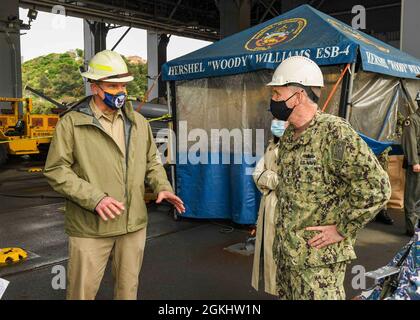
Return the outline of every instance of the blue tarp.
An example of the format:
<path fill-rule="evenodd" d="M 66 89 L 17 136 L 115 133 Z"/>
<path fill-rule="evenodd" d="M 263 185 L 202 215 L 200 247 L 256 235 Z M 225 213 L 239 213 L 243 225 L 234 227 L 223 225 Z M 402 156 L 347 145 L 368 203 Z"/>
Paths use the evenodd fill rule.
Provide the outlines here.
<path fill-rule="evenodd" d="M 248 165 L 243 157 L 242 164 L 193 164 L 188 161 L 181 164 L 177 161 L 177 170 L 176 175 L 177 179 L 176 190 L 178 195 L 184 202 L 187 211 L 182 215 L 185 217 L 203 219 L 230 219 L 236 223 L 241 224 L 255 224 L 261 195 L 247 169 L 254 167 L 252 165 Z M 189 157 L 185 154 L 178 154 L 178 159 L 182 158 L 186 159 Z M 233 153 L 228 155 L 233 163 L 235 155 Z M 222 159 L 223 155 L 221 154 L 217 156 Z M 210 158 L 212 154 L 206 155 Z"/>
<path fill-rule="evenodd" d="M 303 55 L 313 60 L 319 65 L 334 65 L 355 62 L 359 51 L 361 56 L 363 70 L 404 78 L 410 78 L 415 79 L 420 72 L 420 60 L 413 57 L 385 43 L 362 32 L 353 29 L 340 21 L 317 10 L 308 5 L 303 5 L 282 15 L 246 30 L 233 35 L 199 50 L 164 64 L 162 72 L 164 80 L 185 80 L 230 75 L 254 71 L 262 69 L 274 69 L 286 58 L 293 55 Z"/>
<path fill-rule="evenodd" d="M 358 131 L 359 136 L 366 142 L 371 149 L 375 155 L 379 155 L 389 147 L 391 147 L 390 155 L 402 155 L 403 151 L 400 145 L 394 142 L 390 141 L 378 141 L 363 134 L 359 132 Z"/>

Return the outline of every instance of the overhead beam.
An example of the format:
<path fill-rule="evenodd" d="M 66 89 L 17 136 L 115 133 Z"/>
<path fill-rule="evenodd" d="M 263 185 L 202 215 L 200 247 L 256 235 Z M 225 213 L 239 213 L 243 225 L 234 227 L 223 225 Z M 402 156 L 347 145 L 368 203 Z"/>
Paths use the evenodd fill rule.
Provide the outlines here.
<path fill-rule="evenodd" d="M 420 4 L 418 0 L 402 0 L 401 25 L 401 36 L 400 49 L 410 54 L 419 59 L 420 59 L 420 44 L 418 40 L 418 33 L 417 33 L 420 28 L 420 22 L 418 16 L 419 11 L 420 13 Z"/>
<path fill-rule="evenodd" d="M 266 7 L 266 10 L 260 19 L 260 23 L 264 21 L 266 17 L 269 12 L 272 12 L 272 10 L 271 10 L 274 4 L 277 0 L 272 0 L 272 2 L 270 3 L 268 7 Z M 274 14 L 273 17 L 275 17 Z"/>
<path fill-rule="evenodd" d="M 66 15 L 101 22 L 112 23 L 124 26 L 133 27 L 150 30 L 161 33 L 171 34 L 209 41 L 213 41 L 219 39 L 219 36 L 217 30 L 204 26 L 196 26 L 194 27 L 186 26 L 184 22 L 178 22 L 180 25 L 170 25 L 166 23 L 153 20 L 115 13 L 87 7 L 83 7 L 72 4 L 49 0 L 20 0 L 21 6 L 25 8 L 34 8 L 42 11 L 51 12 L 51 8 L 55 5 L 63 5 L 66 9 Z M 121 12 L 125 10 L 120 8 Z"/>
<path fill-rule="evenodd" d="M 272 16 L 275 17 L 279 15 L 280 15 L 280 14 L 273 6 L 275 2 L 274 0 L 269 6 L 264 0 L 260 0 L 260 3 L 265 7 L 267 11 L 269 11 Z"/>
<path fill-rule="evenodd" d="M 401 7 L 401 3 L 400 2 L 396 2 L 396 3 L 381 5 L 366 7 L 365 8 L 366 11 L 370 11 L 384 9 L 392 8 Z M 351 10 L 344 10 L 346 11 L 330 12 L 325 13 L 332 16 L 338 16 L 343 15 L 352 14 Z"/>
<path fill-rule="evenodd" d="M 119 39 L 112 48 L 111 51 L 112 49 L 112 51 L 116 49 L 116 48 L 119 44 L 125 37 L 132 28 L 133 27 L 129 27 Z"/>
<path fill-rule="evenodd" d="M 318 10 L 322 7 L 325 1 L 326 0 L 321 0 L 320 2 L 316 7 Z"/>
<path fill-rule="evenodd" d="M 132 7 L 128 7 L 123 4 L 133 3 L 129 1 L 124 1 L 122 5 L 118 6 L 107 3 L 103 1 L 82 0 L 78 2 L 80 3 L 108 10 L 123 11 L 127 13 L 133 14 L 140 15 L 147 18 L 156 18 L 155 14 L 157 9 L 156 6 L 157 1 L 143 0 L 136 0 L 135 3 L 137 4 L 136 8 Z M 209 13 L 196 7 L 186 6 L 180 4 L 179 8 L 192 13 L 196 15 L 197 14 L 207 15 Z M 160 0 L 157 2 L 164 4 L 168 7 L 168 13 L 169 9 L 173 7 L 173 2 L 165 0 Z M 144 9 L 147 6 L 153 6 L 154 14 L 146 13 Z M 173 20 L 171 21 L 179 23 L 181 21 Z M 160 18 L 165 19 L 165 16 Z"/>
<path fill-rule="evenodd" d="M 177 4 L 175 6 L 171 12 L 168 18 L 168 20 L 171 20 L 179 7 L 182 1 L 183 0 L 178 0 Z"/>

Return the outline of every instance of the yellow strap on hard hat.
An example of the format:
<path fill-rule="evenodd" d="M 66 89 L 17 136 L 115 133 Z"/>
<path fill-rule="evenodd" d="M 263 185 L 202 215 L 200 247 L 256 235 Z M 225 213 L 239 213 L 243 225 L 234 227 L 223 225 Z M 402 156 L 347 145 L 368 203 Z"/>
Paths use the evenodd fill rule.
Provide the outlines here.
<path fill-rule="evenodd" d="M 88 65 L 91 66 L 93 68 L 101 70 L 106 71 L 112 72 L 113 70 L 113 68 L 109 66 L 97 64 L 91 63 Z"/>

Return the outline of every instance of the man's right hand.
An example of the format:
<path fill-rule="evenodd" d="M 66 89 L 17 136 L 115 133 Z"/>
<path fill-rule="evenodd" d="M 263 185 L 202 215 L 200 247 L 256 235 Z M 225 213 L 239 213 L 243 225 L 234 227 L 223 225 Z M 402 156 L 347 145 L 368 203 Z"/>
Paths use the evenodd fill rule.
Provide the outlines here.
<path fill-rule="evenodd" d="M 107 196 L 102 199 L 98 204 L 95 209 L 95 210 L 98 214 L 105 222 L 109 219 L 107 218 L 115 219 L 116 215 L 121 215 L 122 211 L 126 210 L 125 209 L 123 203 L 120 202 L 112 198 Z"/>
<path fill-rule="evenodd" d="M 413 165 L 413 172 L 418 173 L 420 172 L 420 164 L 415 164 L 417 165 Z"/>

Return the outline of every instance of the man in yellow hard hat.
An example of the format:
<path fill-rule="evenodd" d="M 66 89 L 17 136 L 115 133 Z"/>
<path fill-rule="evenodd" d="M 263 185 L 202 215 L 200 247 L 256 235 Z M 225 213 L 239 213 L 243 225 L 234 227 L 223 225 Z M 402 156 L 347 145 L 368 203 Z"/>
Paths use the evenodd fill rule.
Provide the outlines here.
<path fill-rule="evenodd" d="M 65 229 L 69 237 L 69 254 L 67 288 L 67 299 L 95 299 L 108 259 L 112 255 L 112 269 L 115 282 L 114 291 L 114 299 L 137 299 L 138 279 L 143 257 L 148 216 L 144 199 L 145 181 L 156 193 L 158 203 L 165 199 L 174 205 L 179 213 L 186 211 L 182 201 L 174 194 L 163 167 L 155 144 L 150 126 L 144 117 L 134 111 L 131 105 L 126 102 L 127 93 L 126 86 L 128 82 L 133 80 L 122 57 L 114 51 L 105 50 L 96 54 L 90 61 L 88 70 L 81 75 L 90 82 L 92 95 L 85 98 L 67 112 L 58 123 L 50 148 L 44 171 L 46 177 L 53 188 L 66 197 Z"/>

